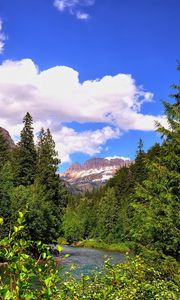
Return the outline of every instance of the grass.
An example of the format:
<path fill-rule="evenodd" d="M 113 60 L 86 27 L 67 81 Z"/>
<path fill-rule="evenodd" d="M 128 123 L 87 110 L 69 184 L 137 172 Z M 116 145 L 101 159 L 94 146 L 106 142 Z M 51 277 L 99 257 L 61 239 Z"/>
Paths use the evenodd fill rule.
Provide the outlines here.
<path fill-rule="evenodd" d="M 117 251 L 123 253 L 129 253 L 130 251 L 130 250 L 129 246 L 125 243 L 116 243 L 108 244 L 102 241 L 99 241 L 92 239 L 88 240 L 85 240 L 75 243 L 75 246 L 80 247 L 86 247 L 98 249 L 101 249 L 113 251 Z"/>
<path fill-rule="evenodd" d="M 65 245 L 68 245 L 69 244 L 65 238 L 63 237 L 59 237 L 57 241 L 58 245 L 63 245 L 61 246 Z"/>

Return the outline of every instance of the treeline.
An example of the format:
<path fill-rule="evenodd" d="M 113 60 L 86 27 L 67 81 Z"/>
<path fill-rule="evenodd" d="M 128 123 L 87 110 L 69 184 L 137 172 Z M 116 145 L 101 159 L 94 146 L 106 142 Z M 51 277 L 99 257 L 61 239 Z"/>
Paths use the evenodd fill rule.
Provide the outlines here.
<path fill-rule="evenodd" d="M 0 214 L 4 221 L 3 225 L 0 228 L 0 238 L 7 236 L 11 230 L 11 227 L 15 225 L 18 217 L 18 211 L 28 210 L 25 227 L 27 238 L 35 241 L 40 240 L 47 243 L 57 239 L 62 232 L 61 227 L 61 222 L 64 208 L 66 204 L 68 195 L 59 179 L 57 172 L 59 161 L 57 153 L 55 149 L 55 144 L 49 129 L 40 131 L 36 146 L 34 141 L 33 126 L 33 121 L 31 116 L 28 112 L 23 119 L 24 126 L 20 135 L 20 140 L 14 148 L 12 149 L 4 136 L 0 132 Z"/>
<path fill-rule="evenodd" d="M 109 243 L 115 243 L 128 242 L 133 250 L 137 253 L 143 253 L 152 257 L 162 256 L 163 257 L 171 257 L 177 260 L 179 259 L 180 242 L 180 169 L 180 86 L 174 85 L 175 91 L 173 97 L 176 103 L 170 104 L 164 101 L 165 113 L 169 128 L 164 127 L 158 123 L 156 124 L 157 130 L 161 135 L 163 139 L 162 145 L 156 144 L 151 147 L 147 153 L 143 150 L 143 143 L 140 139 L 134 164 L 128 167 L 121 168 L 113 178 L 109 180 L 105 187 L 91 193 L 87 192 L 83 197 L 78 196 L 69 202 L 63 220 L 62 225 L 66 239 L 71 242 L 91 238 Z"/>

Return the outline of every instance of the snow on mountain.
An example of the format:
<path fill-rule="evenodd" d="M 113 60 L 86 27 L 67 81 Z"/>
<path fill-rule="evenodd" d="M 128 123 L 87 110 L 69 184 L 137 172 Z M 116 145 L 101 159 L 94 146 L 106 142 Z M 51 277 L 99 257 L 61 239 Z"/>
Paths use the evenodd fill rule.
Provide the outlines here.
<path fill-rule="evenodd" d="M 132 162 L 129 158 L 114 156 L 115 157 L 101 158 L 93 158 L 88 160 L 83 164 L 75 163 L 70 166 L 63 174 L 60 174 L 61 178 L 67 182 L 72 185 L 76 185 L 77 186 L 83 190 L 91 189 L 97 187 L 98 187 L 103 184 L 113 176 L 119 168 L 123 167 L 123 166 L 131 164 Z"/>

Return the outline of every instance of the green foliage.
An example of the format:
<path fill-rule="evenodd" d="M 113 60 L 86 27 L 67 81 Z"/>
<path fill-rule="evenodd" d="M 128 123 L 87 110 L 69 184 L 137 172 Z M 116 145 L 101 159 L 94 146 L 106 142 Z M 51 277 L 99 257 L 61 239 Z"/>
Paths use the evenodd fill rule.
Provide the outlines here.
<path fill-rule="evenodd" d="M 6 162 L 0 171 L 0 213 L 4 220 L 3 226 L 0 227 L 0 238 L 8 233 L 8 228 L 9 228 L 12 215 L 11 214 L 11 198 L 13 190 L 13 183 L 12 168 L 10 162 Z"/>
<path fill-rule="evenodd" d="M 143 149 L 143 143 L 142 139 L 139 140 L 138 149 L 136 153 L 135 163 L 131 166 L 132 173 L 135 183 L 140 183 L 144 181 L 147 177 L 146 159 L 146 154 Z"/>
<path fill-rule="evenodd" d="M 109 244 L 101 240 L 89 239 L 90 240 L 85 240 L 81 241 L 76 244 L 79 248 L 79 246 L 90 248 L 101 249 L 113 251 L 117 251 L 123 253 L 129 253 L 130 251 L 130 250 L 129 246 L 125 243 L 113 243 Z"/>
<path fill-rule="evenodd" d="M 47 199 L 45 189 L 42 185 L 35 183 L 34 185 L 30 187 L 30 198 L 28 204 L 28 208 L 29 212 L 27 216 L 26 221 L 28 232 L 29 237 L 34 241 L 38 241 L 39 240 L 45 243 L 52 243 L 53 240 L 58 237 L 58 233 L 60 232 L 59 223 L 59 221 L 54 213 L 53 209 L 52 208 L 52 203 L 51 201 Z"/>
<path fill-rule="evenodd" d="M 106 299 L 126 299 L 133 300 L 137 299 L 141 300 L 152 299 L 175 300 L 179 299 L 179 292 L 178 287 L 173 280 L 167 280 L 160 271 L 149 264 L 140 257 L 129 258 L 122 264 L 112 265 L 109 260 L 105 260 L 104 269 L 89 276 L 82 275 L 81 280 L 76 280 L 71 273 L 66 272 L 63 274 L 58 271 L 58 263 L 50 253 L 48 247 L 39 242 L 35 244 L 28 240 L 19 239 L 18 235 L 24 228 L 25 214 L 19 211 L 18 224 L 14 228 L 13 232 L 6 238 L 0 241 L 0 254 L 6 262 L 0 280 L 0 299 L 4 300 L 31 299 L 35 300 L 40 299 L 58 300 L 83 299 L 95 300 Z M 40 254 L 38 259 L 33 258 L 29 251 L 32 246 L 36 246 Z M 61 247 L 57 248 L 61 251 Z"/>
<path fill-rule="evenodd" d="M 147 247 L 148 249 L 157 251 L 166 255 L 170 255 L 178 259 L 179 255 L 180 227 L 180 204 L 179 200 L 180 180 L 180 145 L 179 141 L 180 125 L 180 87 L 176 86 L 177 94 L 173 95 L 176 101 L 174 104 L 170 104 L 164 101 L 165 109 L 165 113 L 167 117 L 169 128 L 165 128 L 159 124 L 157 124 L 157 130 L 163 135 L 164 139 L 159 158 L 155 162 L 151 162 L 149 166 L 148 178 L 143 183 L 137 187 L 133 198 L 132 205 L 134 212 L 131 222 L 130 237 L 136 243 L 138 247 Z"/>
<path fill-rule="evenodd" d="M 67 240 L 63 237 L 59 237 L 57 240 L 58 245 L 68 245 L 68 244 Z"/>
<path fill-rule="evenodd" d="M 20 142 L 18 143 L 18 147 L 15 151 L 16 155 L 15 157 L 17 161 L 16 162 L 16 170 L 15 179 L 16 185 L 22 185 L 26 186 L 31 185 L 34 181 L 36 169 L 36 151 L 33 138 L 34 138 L 32 125 L 33 121 L 31 116 L 28 112 L 23 119 L 24 126 L 21 132 L 20 138 Z"/>
<path fill-rule="evenodd" d="M 59 160 L 57 157 L 57 153 L 55 150 L 55 144 L 52 138 L 52 136 L 48 128 L 47 132 L 45 132 L 43 128 L 40 133 L 37 148 L 37 154 L 38 156 L 37 165 L 36 180 L 45 187 L 49 200 L 53 199 L 53 201 L 58 201 L 59 191 L 59 183 L 60 181 L 58 176 L 56 173 L 58 168 Z"/>
<path fill-rule="evenodd" d="M 64 234 L 65 239 L 69 242 L 71 243 L 77 241 L 82 240 L 83 238 L 84 229 L 83 222 L 78 216 L 77 213 L 67 209 L 65 214 L 63 218 L 62 227 Z"/>
<path fill-rule="evenodd" d="M 4 164 L 9 160 L 10 152 L 9 145 L 7 141 L 4 137 L 2 133 L 1 132 L 0 130 L 0 170 L 1 170 Z"/>
<path fill-rule="evenodd" d="M 18 210 L 23 210 L 28 206 L 29 213 L 26 219 L 26 236 L 35 241 L 40 240 L 44 242 L 49 243 L 56 239 L 60 235 L 62 234 L 61 225 L 61 221 L 63 210 L 67 200 L 68 195 L 57 174 L 58 165 L 60 161 L 57 157 L 57 153 L 55 150 L 55 144 L 48 129 L 45 133 L 43 129 L 40 134 L 40 138 L 36 150 L 34 142 L 33 127 L 33 121 L 31 116 L 28 112 L 23 119 L 24 126 L 21 132 L 20 141 L 17 146 L 13 150 L 10 156 L 9 153 L 9 146 L 1 134 L 0 137 L 0 212 L 4 219 L 4 224 L 0 230 L 0 234 L 2 235 L 6 234 L 8 229 L 11 224 L 16 222 Z"/>
<path fill-rule="evenodd" d="M 145 181 L 142 186 L 137 187 L 132 205 L 134 209 L 134 215 L 131 221 L 131 230 L 130 232 L 132 240 L 141 245 L 155 250 L 161 251 L 165 254 L 177 257 L 178 253 L 180 237 L 179 223 L 180 217 L 180 206 L 178 196 L 173 194 L 170 184 L 174 174 L 170 172 L 164 167 L 154 164 L 151 168 L 151 175 L 148 180 Z M 178 174 L 179 181 L 180 183 L 180 177 Z"/>
<path fill-rule="evenodd" d="M 102 198 L 99 203 L 98 212 L 97 218 L 98 218 L 96 231 L 98 237 L 108 242 L 113 242 L 113 238 L 114 230 L 116 227 L 118 216 L 118 206 L 117 199 L 115 195 L 115 192 L 113 188 L 108 188 L 105 194 Z"/>
<path fill-rule="evenodd" d="M 58 291 L 56 284 L 58 281 L 58 271 L 56 266 L 56 262 L 50 253 L 48 247 L 39 242 L 35 244 L 29 240 L 26 240 L 22 238 L 19 238 L 19 234 L 24 228 L 25 216 L 23 212 L 19 212 L 18 225 L 14 226 L 13 230 L 11 234 L 0 241 L 0 257 L 6 262 L 5 266 L 2 270 L 2 274 L 0 277 L 1 286 L 0 284 L 0 299 L 8 300 L 19 299 L 55 299 L 54 297 L 57 295 Z M 38 260 L 32 257 L 28 250 L 35 246 L 38 251 L 40 255 Z M 37 282 L 40 287 L 36 286 L 35 282 Z M 43 259 L 42 263 L 39 262 Z"/>
<path fill-rule="evenodd" d="M 33 217 L 34 221 L 34 229 L 37 223 L 36 219 L 40 217 L 42 221 L 42 214 L 45 219 L 43 224 L 46 223 L 46 225 L 42 231 L 41 236 L 47 237 L 46 242 L 52 240 L 56 239 L 61 233 L 61 221 L 64 207 L 66 204 L 68 195 L 60 180 L 58 173 L 57 175 L 58 165 L 61 162 L 58 158 L 58 154 L 55 149 L 55 143 L 53 139 L 49 129 L 45 132 L 43 128 L 40 133 L 37 148 L 37 167 L 35 184 L 36 190 L 36 198 L 40 199 L 34 202 L 35 207 L 36 205 L 35 213 Z M 44 195 L 39 195 L 38 189 L 42 191 Z M 48 231 L 48 234 L 45 234 L 46 230 Z M 34 230 L 32 227 L 32 232 Z"/>

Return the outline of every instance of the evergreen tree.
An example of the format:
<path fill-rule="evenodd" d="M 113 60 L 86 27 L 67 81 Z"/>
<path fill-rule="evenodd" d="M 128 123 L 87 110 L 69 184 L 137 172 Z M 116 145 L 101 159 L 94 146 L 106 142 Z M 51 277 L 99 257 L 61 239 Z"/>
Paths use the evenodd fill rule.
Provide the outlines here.
<path fill-rule="evenodd" d="M 97 223 L 96 233 L 97 237 L 98 237 L 108 242 L 113 242 L 114 240 L 114 236 L 118 218 L 118 204 L 114 189 L 112 188 L 108 188 L 104 195 L 100 200 L 97 215 L 98 220 Z"/>
<path fill-rule="evenodd" d="M 57 173 L 60 161 L 58 158 L 58 154 L 55 148 L 55 143 L 53 139 L 49 129 L 45 132 L 43 128 L 40 133 L 37 148 L 37 165 L 36 180 L 36 184 L 41 186 L 43 188 L 46 200 L 49 203 L 51 203 L 51 210 L 53 217 L 49 223 L 49 227 L 54 233 L 54 240 L 60 234 L 61 226 L 61 220 L 64 206 L 66 205 L 67 194 L 63 185 Z"/>
<path fill-rule="evenodd" d="M 7 141 L 0 130 L 0 170 L 1 170 L 5 162 L 7 162 L 7 161 L 9 158 L 10 150 L 9 145 Z"/>
<path fill-rule="evenodd" d="M 45 132 L 43 128 L 40 133 L 39 138 L 37 149 L 37 157 L 38 155 L 37 164 L 37 169 L 36 178 L 38 182 L 39 183 L 45 187 L 46 193 L 48 199 L 53 201 L 55 203 L 53 204 L 58 204 L 59 200 L 59 196 L 60 180 L 58 175 L 57 172 L 60 161 L 58 158 L 58 154 L 55 149 L 55 142 L 54 142 L 51 134 L 49 129 Z"/>
<path fill-rule="evenodd" d="M 143 143 L 142 139 L 139 139 L 138 148 L 137 152 L 136 153 L 135 163 L 131 166 L 131 169 L 135 182 L 141 183 L 142 181 L 146 179 L 147 175 L 146 163 L 145 162 L 146 155 L 143 148 Z"/>
<path fill-rule="evenodd" d="M 3 226 L 0 227 L 0 237 L 8 235 L 12 218 L 11 213 L 11 205 L 13 190 L 13 178 L 11 165 L 9 161 L 5 163 L 0 172 L 0 216 L 3 217 L 4 221 Z"/>
<path fill-rule="evenodd" d="M 180 86 L 173 86 L 177 89 L 177 93 L 173 95 L 176 103 L 172 104 L 164 102 L 165 108 L 165 113 L 167 117 L 169 128 L 164 127 L 158 123 L 157 128 L 164 138 L 161 154 L 158 161 L 152 162 L 149 167 L 148 178 L 144 181 L 142 185 L 139 185 L 134 196 L 135 200 L 132 205 L 134 209 L 134 215 L 131 221 L 131 238 L 141 249 L 146 248 L 157 251 L 165 255 L 169 255 L 178 259 L 180 243 L 180 204 L 179 200 L 180 182 L 180 134 Z"/>
<path fill-rule="evenodd" d="M 72 210 L 69 206 L 68 208 L 67 206 L 66 211 L 62 219 L 62 227 L 64 236 L 68 242 L 72 243 L 73 242 L 79 241 L 83 239 L 84 231 L 84 223 L 82 219 L 80 218 L 78 213 L 77 210 Z"/>
<path fill-rule="evenodd" d="M 131 167 L 123 166 L 125 167 L 120 168 L 113 178 L 112 177 L 106 185 L 105 186 L 114 188 L 115 194 L 117 199 L 118 207 L 118 218 L 117 222 L 116 227 L 114 230 L 114 238 L 117 242 L 121 241 L 121 242 L 125 240 L 128 229 L 128 216 L 130 213 L 129 208 L 129 204 L 131 195 L 133 195 L 134 191 L 134 187 L 135 183 L 133 175 L 131 169 Z"/>
<path fill-rule="evenodd" d="M 159 143 L 155 143 L 147 152 L 147 159 L 152 162 L 153 161 L 158 161 L 159 157 L 160 159 L 161 153 L 161 147 Z"/>
<path fill-rule="evenodd" d="M 59 231 L 57 232 L 58 229 L 56 225 L 58 222 L 52 208 L 52 203 L 46 199 L 45 187 L 39 184 L 36 183 L 30 187 L 30 193 L 31 195 L 30 200 L 28 206 L 28 213 L 26 219 L 28 235 L 30 236 L 31 240 L 35 241 L 39 241 L 39 240 L 47 244 L 48 243 L 52 243 L 52 242 L 56 236 L 58 236 Z"/>
<path fill-rule="evenodd" d="M 171 104 L 169 103 L 164 101 L 163 103 L 165 108 L 165 112 L 167 119 L 169 127 L 170 128 L 167 128 L 163 127 L 160 123 L 156 123 L 157 127 L 157 131 L 160 132 L 164 140 L 163 146 L 162 161 L 168 168 L 168 169 L 175 170 L 179 172 L 180 172 L 180 85 L 173 85 L 173 87 L 177 92 L 171 96 L 175 99 L 175 104 Z M 179 69 L 180 71 L 180 66 Z"/>
<path fill-rule="evenodd" d="M 17 168 L 15 171 L 15 177 L 16 185 L 22 185 L 27 186 L 33 184 L 35 176 L 36 168 L 36 157 L 37 159 L 36 151 L 34 143 L 33 126 L 32 128 L 33 121 L 31 115 L 27 112 L 23 120 L 24 126 L 21 132 L 20 138 L 20 142 L 18 143 L 18 147 L 16 155 L 17 163 Z"/>

